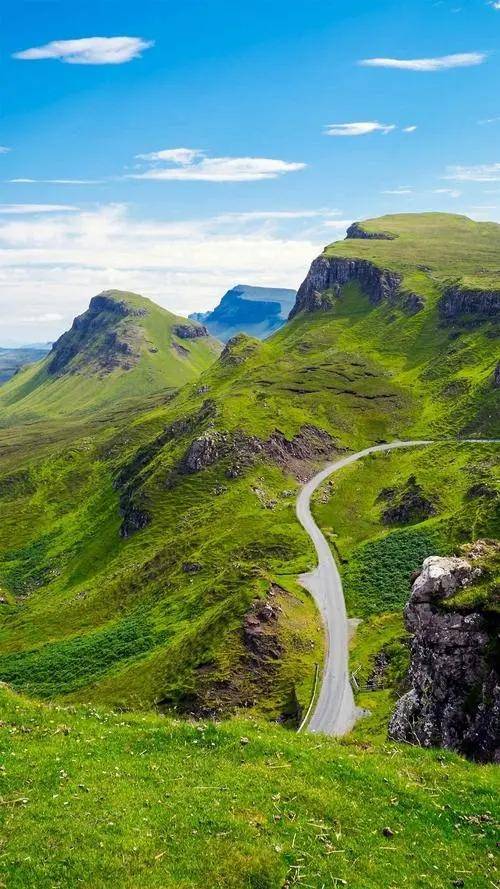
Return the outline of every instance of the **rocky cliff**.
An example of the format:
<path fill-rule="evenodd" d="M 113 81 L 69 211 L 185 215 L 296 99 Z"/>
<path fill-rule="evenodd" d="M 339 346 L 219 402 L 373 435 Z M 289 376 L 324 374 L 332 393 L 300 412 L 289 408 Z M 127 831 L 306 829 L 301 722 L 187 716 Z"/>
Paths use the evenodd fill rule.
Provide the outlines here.
<path fill-rule="evenodd" d="M 484 555 L 496 551 L 498 561 L 498 543 L 479 541 L 470 550 L 467 558 L 431 556 L 424 561 L 421 572 L 414 582 L 405 613 L 406 626 L 412 635 L 411 648 L 411 664 L 408 677 L 410 688 L 399 701 L 391 720 L 389 730 L 390 737 L 426 747 L 439 746 L 452 749 L 478 761 L 500 761 L 500 678 L 498 668 L 498 611 L 483 604 L 479 606 L 480 597 L 474 597 L 474 590 L 484 584 L 489 571 L 484 566 Z"/>
<path fill-rule="evenodd" d="M 406 292 L 401 289 L 402 276 L 392 271 L 379 267 L 369 260 L 320 256 L 314 260 L 307 276 L 299 289 L 295 304 L 289 315 L 290 319 L 302 311 L 314 311 L 331 308 L 342 286 L 351 282 L 357 282 L 375 306 L 383 300 L 402 307 L 408 314 L 416 314 L 424 305 L 422 298 L 414 293 Z"/>
<path fill-rule="evenodd" d="M 441 318 L 447 321 L 454 320 L 460 316 L 467 315 L 473 315 L 480 318 L 494 318 L 500 316 L 500 290 L 480 289 L 469 289 L 458 284 L 445 288 L 439 304 L 439 310 Z"/>

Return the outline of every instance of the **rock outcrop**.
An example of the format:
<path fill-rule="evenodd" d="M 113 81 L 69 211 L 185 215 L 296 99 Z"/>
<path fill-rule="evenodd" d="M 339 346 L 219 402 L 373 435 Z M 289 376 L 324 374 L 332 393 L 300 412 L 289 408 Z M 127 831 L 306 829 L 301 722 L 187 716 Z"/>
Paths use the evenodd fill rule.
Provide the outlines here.
<path fill-rule="evenodd" d="M 298 480 L 305 481 L 308 476 L 312 462 L 330 457 L 339 451 L 334 440 L 326 431 L 306 423 L 293 438 L 289 439 L 280 431 L 276 429 L 266 440 L 237 431 L 231 433 L 209 429 L 192 441 L 179 466 L 180 474 L 191 474 L 202 470 L 223 459 L 227 459 L 226 474 L 228 478 L 235 478 L 241 475 L 245 469 L 260 459 L 272 461 L 286 471 L 291 472 Z"/>
<path fill-rule="evenodd" d="M 373 232 L 365 230 L 358 222 L 353 222 L 346 231 L 346 239 L 359 239 L 382 240 L 394 240 L 396 236 L 387 232 Z"/>
<path fill-rule="evenodd" d="M 321 256 L 314 260 L 307 276 L 298 291 L 295 305 L 290 313 L 290 320 L 301 311 L 317 311 L 331 308 L 340 292 L 341 287 L 355 281 L 368 296 L 372 304 L 376 305 L 385 300 L 404 309 L 409 314 L 416 314 L 424 305 L 423 299 L 415 293 L 406 292 L 401 289 L 402 277 L 395 272 L 381 268 L 368 260 Z"/>
<path fill-rule="evenodd" d="M 500 316 L 500 290 L 488 290 L 470 289 L 458 284 L 446 287 L 439 302 L 439 312 L 442 319 L 449 322 L 455 320 L 461 316 L 476 316 L 482 318 L 491 318 Z"/>
<path fill-rule="evenodd" d="M 389 733 L 391 738 L 427 747 L 440 746 L 454 750 L 478 761 L 500 761 L 500 677 L 498 671 L 498 615 L 486 609 L 458 607 L 446 602 L 455 594 L 479 582 L 484 571 L 474 563 L 484 550 L 485 544 L 479 541 L 470 551 L 468 558 L 431 556 L 424 561 L 421 572 L 415 580 L 405 612 L 406 626 L 412 635 L 411 650 L 411 664 L 408 677 L 410 688 L 400 699 L 390 722 Z"/>
<path fill-rule="evenodd" d="M 172 332 L 181 339 L 193 339 L 210 336 L 208 330 L 205 325 L 197 324 L 185 324 L 180 325 L 176 325 L 172 328 Z"/>

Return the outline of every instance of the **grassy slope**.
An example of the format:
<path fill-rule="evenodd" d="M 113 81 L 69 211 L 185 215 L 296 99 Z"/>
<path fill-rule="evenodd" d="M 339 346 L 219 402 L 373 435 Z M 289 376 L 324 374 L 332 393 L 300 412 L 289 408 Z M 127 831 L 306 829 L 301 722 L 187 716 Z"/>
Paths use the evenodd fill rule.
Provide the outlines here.
<path fill-rule="evenodd" d="M 496 223 L 476 222 L 465 216 L 441 213 L 389 215 L 364 221 L 361 227 L 368 232 L 396 235 L 395 240 L 351 239 L 329 245 L 325 250 L 325 256 L 345 256 L 368 259 L 382 266 L 403 274 L 405 287 L 423 295 L 432 295 L 445 283 L 459 281 L 466 287 L 473 289 L 500 289 L 500 272 L 498 262 L 500 250 L 500 226 Z"/>
<path fill-rule="evenodd" d="M 198 376 L 216 357 L 220 349 L 218 342 L 212 338 L 181 339 L 172 331 L 175 325 L 189 323 L 186 319 L 176 316 L 147 299 L 136 294 L 111 290 L 111 297 L 118 302 L 126 302 L 132 309 L 145 311 L 145 316 L 123 319 L 113 323 L 115 329 L 134 326 L 141 360 L 129 370 L 118 368 L 107 374 L 97 372 L 92 364 L 92 349 L 86 353 L 86 360 L 69 373 L 51 376 L 47 369 L 50 358 L 27 368 L 0 391 L 0 425 L 31 421 L 37 419 L 92 411 L 118 403 L 129 397 L 140 398 L 162 390 L 178 388 Z M 96 354 L 101 345 L 98 336 L 93 347 Z M 185 350 L 180 355 L 178 349 Z"/>
<path fill-rule="evenodd" d="M 324 887 L 347 885 L 356 889 L 447 889 L 454 884 L 476 889 L 495 884 L 494 862 L 495 821 L 498 816 L 498 772 L 493 765 L 479 768 L 447 753 L 387 744 L 382 747 L 289 734 L 269 725 L 239 721 L 219 726 L 173 722 L 150 714 L 111 714 L 102 709 L 67 709 L 35 705 L 0 688 L 0 750 L 4 757 L 0 817 L 3 821 L 0 878 L 10 889 L 72 887 L 157 887 L 163 889 L 282 889 L 294 886 Z"/>

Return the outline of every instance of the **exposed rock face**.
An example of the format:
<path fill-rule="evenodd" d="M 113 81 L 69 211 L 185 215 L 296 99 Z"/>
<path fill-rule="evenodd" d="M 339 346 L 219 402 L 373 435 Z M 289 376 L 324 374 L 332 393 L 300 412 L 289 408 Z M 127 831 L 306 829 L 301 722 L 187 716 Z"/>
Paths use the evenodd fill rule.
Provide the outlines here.
<path fill-rule="evenodd" d="M 390 737 L 427 747 L 440 746 L 452 749 L 480 761 L 500 761 L 500 678 L 494 652 L 498 631 L 498 618 L 488 612 L 444 609 L 443 602 L 455 593 L 477 581 L 482 571 L 465 558 L 431 556 L 424 561 L 421 572 L 414 582 L 410 599 L 405 610 L 405 625 L 413 635 L 409 676 L 410 690 L 399 700 L 389 726 Z M 473 559 L 482 552 L 478 542 L 468 555 Z"/>
<path fill-rule="evenodd" d="M 454 285 L 445 289 L 439 303 L 439 311 L 443 320 L 450 321 L 457 319 L 460 315 L 474 315 L 483 318 L 498 317 L 500 313 L 500 290 L 476 290 L 464 288 L 459 285 Z"/>
<path fill-rule="evenodd" d="M 129 367 L 139 359 L 136 331 L 131 326 L 128 331 L 131 336 L 116 330 L 116 326 L 123 318 L 144 316 L 147 312 L 142 309 L 135 309 L 124 301 L 120 301 L 105 292 L 92 298 L 87 311 L 75 318 L 69 331 L 65 332 L 54 344 L 49 357 L 48 370 L 50 374 L 55 375 L 76 371 L 72 361 L 79 356 L 91 363 L 97 364 L 100 370 L 108 373 L 119 366 Z M 93 344 L 100 335 L 102 339 L 98 355 L 91 352 Z"/>
<path fill-rule="evenodd" d="M 413 293 L 406 293 L 401 290 L 401 276 L 394 272 L 379 267 L 367 260 L 320 256 L 314 260 L 307 276 L 298 291 L 296 303 L 290 314 L 290 320 L 301 311 L 314 311 L 332 308 L 332 296 L 324 291 L 333 291 L 334 295 L 339 293 L 342 286 L 352 281 L 356 282 L 368 296 L 372 304 L 376 305 L 384 300 L 401 307 L 409 314 L 416 314 L 424 305 L 421 297 Z"/>
<path fill-rule="evenodd" d="M 213 464 L 220 459 L 226 451 L 227 436 L 223 433 L 217 432 L 206 431 L 192 442 L 182 461 L 180 468 L 183 473 L 189 474 L 197 472 Z"/>
<path fill-rule="evenodd" d="M 192 442 L 182 460 L 179 468 L 181 473 L 190 474 L 201 470 L 224 458 L 230 459 L 226 475 L 231 478 L 238 477 L 249 466 L 258 459 L 271 460 L 282 468 L 292 473 L 300 480 L 304 480 L 308 476 L 309 462 L 329 457 L 338 451 L 335 442 L 327 432 L 310 425 L 304 425 L 298 434 L 289 439 L 277 429 L 266 441 L 240 432 L 230 433 L 220 431 L 208 430 Z"/>
<path fill-rule="evenodd" d="M 172 328 L 173 333 L 182 339 L 194 339 L 202 337 L 207 337 L 209 333 L 206 327 L 200 324 L 184 324 L 182 325 L 177 325 Z"/>
<path fill-rule="evenodd" d="M 347 230 L 346 239 L 360 239 L 383 240 L 394 240 L 396 236 L 385 232 L 371 232 L 363 229 L 359 222 L 353 222 Z"/>

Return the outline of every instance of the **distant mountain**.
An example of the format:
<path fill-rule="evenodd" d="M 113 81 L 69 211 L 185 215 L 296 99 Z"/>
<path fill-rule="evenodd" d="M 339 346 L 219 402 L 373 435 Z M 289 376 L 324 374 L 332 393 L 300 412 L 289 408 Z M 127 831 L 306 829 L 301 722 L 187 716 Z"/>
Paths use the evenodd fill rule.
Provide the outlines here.
<path fill-rule="evenodd" d="M 137 294 L 112 290 L 93 297 L 86 312 L 75 318 L 72 327 L 55 342 L 44 361 L 17 374 L 0 392 L 0 409 L 3 419 L 76 414 L 129 398 L 141 398 L 166 389 L 175 389 L 192 380 L 216 358 L 221 347 L 202 325 L 175 315 Z"/>
<path fill-rule="evenodd" d="M 236 334 L 242 332 L 260 339 L 264 339 L 284 324 L 295 302 L 296 291 L 291 289 L 271 288 L 239 284 L 227 292 L 214 310 L 203 313 L 193 313 L 189 318 L 205 325 L 212 335 L 225 342 Z"/>
<path fill-rule="evenodd" d="M 18 372 L 21 367 L 37 362 L 45 356 L 50 348 L 50 344 L 39 344 L 13 348 L 9 347 L 0 347 L 0 385 L 8 380 Z"/>

